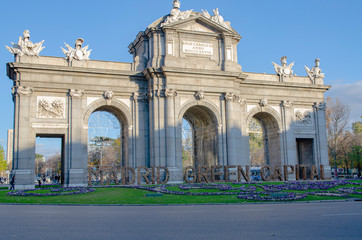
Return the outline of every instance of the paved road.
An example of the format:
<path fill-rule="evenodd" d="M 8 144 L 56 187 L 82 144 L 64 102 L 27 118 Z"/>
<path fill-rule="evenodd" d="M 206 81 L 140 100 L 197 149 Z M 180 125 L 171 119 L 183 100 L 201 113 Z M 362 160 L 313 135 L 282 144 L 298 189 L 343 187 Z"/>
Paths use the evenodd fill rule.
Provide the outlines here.
<path fill-rule="evenodd" d="M 187 239 L 209 240 L 216 239 L 220 240 L 229 239 L 284 239 L 291 240 L 306 239 L 310 240 L 315 239 L 321 240 L 326 239 L 362 239 L 362 202 L 334 202 L 330 203 L 298 203 L 276 204 L 224 205 L 166 206 L 56 206 L 0 205 L 0 239 L 34 239 L 38 240 L 75 239 L 83 239 L 87 240 L 98 239 L 155 239 L 160 240 Z"/>

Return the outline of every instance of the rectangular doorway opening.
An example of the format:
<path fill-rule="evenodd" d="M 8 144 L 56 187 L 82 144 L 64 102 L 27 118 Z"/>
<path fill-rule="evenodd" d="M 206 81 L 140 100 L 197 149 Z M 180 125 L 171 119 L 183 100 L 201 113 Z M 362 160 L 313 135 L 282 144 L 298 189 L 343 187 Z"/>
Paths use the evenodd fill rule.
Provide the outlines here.
<path fill-rule="evenodd" d="M 309 178 L 312 167 L 315 163 L 314 160 L 314 156 L 313 145 L 314 141 L 312 137 L 311 139 L 305 138 L 302 139 L 296 139 L 297 147 L 298 161 L 298 165 L 302 165 L 307 167 L 307 177 Z M 301 171 L 300 176 L 302 176 L 302 172 Z"/>
<path fill-rule="evenodd" d="M 35 161 L 35 183 L 39 185 L 54 184 L 64 184 L 64 135 L 37 135 L 36 138 Z"/>

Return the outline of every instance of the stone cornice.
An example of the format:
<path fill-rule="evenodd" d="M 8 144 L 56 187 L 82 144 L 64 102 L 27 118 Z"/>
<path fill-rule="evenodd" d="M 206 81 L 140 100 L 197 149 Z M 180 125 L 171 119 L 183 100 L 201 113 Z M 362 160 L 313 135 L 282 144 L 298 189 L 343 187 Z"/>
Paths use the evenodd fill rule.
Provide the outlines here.
<path fill-rule="evenodd" d="M 42 73 L 47 72 L 61 72 L 61 74 L 66 74 L 70 75 L 75 74 L 81 74 L 90 75 L 88 74 L 97 75 L 103 75 L 124 76 L 144 78 L 142 72 L 139 72 L 123 70 L 104 69 L 98 68 L 76 67 L 72 67 L 57 65 L 36 64 L 22 63 L 13 62 L 8 64 L 8 77 L 11 78 L 11 72 L 15 69 L 20 72 L 23 71 L 41 71 Z"/>
<path fill-rule="evenodd" d="M 241 83 L 240 82 L 240 86 L 245 85 L 254 85 L 267 86 L 273 88 L 271 87 L 276 87 L 276 88 L 280 87 L 284 88 L 288 87 L 293 88 L 306 88 L 320 90 L 329 90 L 331 87 L 331 85 L 311 84 L 300 83 L 286 82 L 282 82 L 266 81 L 262 80 L 260 81 L 250 80 L 246 80 Z"/>
<path fill-rule="evenodd" d="M 216 29 L 225 36 L 229 36 L 239 40 L 242 38 L 234 29 L 228 29 L 201 15 L 201 13 L 190 17 L 186 19 L 177 21 L 178 22 L 168 24 L 162 27 L 162 29 L 175 29 L 180 32 L 184 32 L 189 34 L 190 32 L 188 29 L 187 31 L 180 29 L 178 29 L 178 26 L 188 22 L 197 20 L 202 22 Z M 202 33 L 203 35 L 207 35 L 208 33 Z M 200 32 L 196 32 L 194 33 L 200 34 Z M 216 35 L 217 34 L 212 34 L 212 35 Z"/>
<path fill-rule="evenodd" d="M 194 75 L 198 74 L 208 76 L 214 76 L 214 78 L 221 77 L 238 78 L 242 78 L 247 77 L 241 72 L 233 72 L 209 70 L 196 69 L 186 68 L 179 68 L 163 66 L 164 67 L 161 67 L 162 72 L 167 76 L 167 75 L 176 74 L 185 74 Z"/>
<path fill-rule="evenodd" d="M 247 77 L 247 73 L 241 72 L 232 72 L 218 71 L 195 69 L 184 68 L 164 67 L 156 69 L 154 68 L 145 69 L 143 72 L 139 72 L 122 70 L 102 69 L 96 68 L 74 67 L 54 65 L 36 64 L 12 62 L 7 64 L 7 70 L 8 77 L 14 80 L 20 80 L 18 79 L 13 79 L 16 74 L 13 73 L 30 72 L 34 72 L 38 71 L 42 74 L 56 74 L 69 75 L 82 74 L 86 76 L 95 75 L 104 75 L 104 77 L 122 76 L 125 77 L 136 78 L 140 80 L 144 80 L 144 77 L 150 76 L 156 74 L 160 74 L 163 76 L 170 76 L 179 74 L 188 75 L 193 75 L 198 74 L 210 78 L 219 78 L 221 77 L 226 78 L 230 78 L 230 80 L 235 80 L 240 82 L 240 88 L 244 85 L 255 86 L 268 86 L 268 88 L 286 88 L 284 87 L 293 88 L 301 88 L 315 90 L 321 90 L 325 91 L 330 89 L 331 85 L 312 84 L 289 82 L 280 82 L 261 80 L 243 80 Z"/>
<path fill-rule="evenodd" d="M 160 68 L 156 68 L 151 67 L 147 68 L 142 72 L 144 76 L 149 82 L 152 78 L 153 79 L 156 77 L 164 77 L 164 73 Z"/>

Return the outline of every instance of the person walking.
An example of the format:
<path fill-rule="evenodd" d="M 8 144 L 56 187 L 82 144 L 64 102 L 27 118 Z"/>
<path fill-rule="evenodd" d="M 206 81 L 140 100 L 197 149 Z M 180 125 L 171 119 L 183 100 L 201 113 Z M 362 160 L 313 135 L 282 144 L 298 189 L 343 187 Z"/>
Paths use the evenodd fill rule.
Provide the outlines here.
<path fill-rule="evenodd" d="M 15 190 L 15 176 L 14 174 L 10 181 L 11 188 L 9 189 L 11 190 Z"/>

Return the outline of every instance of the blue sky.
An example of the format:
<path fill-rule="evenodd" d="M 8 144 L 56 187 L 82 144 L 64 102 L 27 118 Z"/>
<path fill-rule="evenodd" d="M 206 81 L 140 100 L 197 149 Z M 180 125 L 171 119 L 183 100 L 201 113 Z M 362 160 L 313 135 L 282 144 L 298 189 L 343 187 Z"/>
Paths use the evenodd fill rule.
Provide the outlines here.
<path fill-rule="evenodd" d="M 325 95 L 340 99 L 351 106 L 351 121 L 357 121 L 362 114 L 362 1 L 358 0 L 305 0 L 301 1 L 281 0 L 255 0 L 251 1 L 229 0 L 181 0 L 181 11 L 192 9 L 200 12 L 202 8 L 210 12 L 217 7 L 220 13 L 243 38 L 239 43 L 238 52 L 239 61 L 244 71 L 274 73 L 272 61 L 279 63 L 281 56 L 288 56 L 288 63 L 295 61 L 294 72 L 300 76 L 305 76 L 304 64 L 312 68 L 315 58 L 320 58 L 320 66 L 326 75 L 325 83 L 334 87 Z M 27 1 L 20 0 L 16 1 L 2 1 L 0 11 L 0 116 L 0 144 L 6 146 L 7 130 L 13 127 L 13 104 L 11 94 L 12 83 L 6 75 L 6 63 L 13 61 L 13 57 L 4 46 L 10 46 L 10 42 L 16 42 L 25 29 L 30 30 L 31 41 L 38 42 L 45 39 L 44 48 L 40 55 L 64 57 L 60 47 L 64 47 L 64 41 L 72 46 L 77 38 L 82 37 L 93 51 L 90 57 L 94 60 L 128 62 L 132 60 L 127 47 L 134 39 L 139 31 L 145 30 L 147 26 L 160 17 L 169 14 L 172 7 L 172 0 L 133 0 L 73 1 L 65 0 L 59 1 L 39 0 Z"/>

